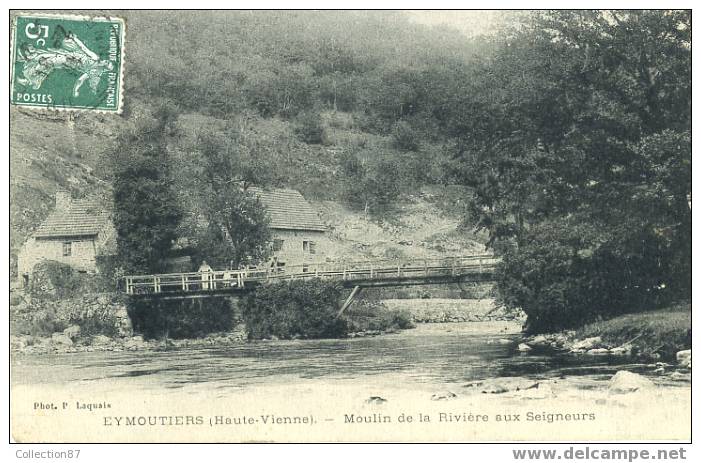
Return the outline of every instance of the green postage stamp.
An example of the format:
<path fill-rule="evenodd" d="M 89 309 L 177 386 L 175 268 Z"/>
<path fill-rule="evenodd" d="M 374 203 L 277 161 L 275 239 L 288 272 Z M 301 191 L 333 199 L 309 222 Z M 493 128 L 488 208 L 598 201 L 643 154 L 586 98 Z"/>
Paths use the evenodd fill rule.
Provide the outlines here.
<path fill-rule="evenodd" d="M 120 113 L 123 99 L 123 69 L 125 25 L 122 19 L 114 18 L 32 13 L 22 13 L 12 18 L 11 93 L 11 102 L 16 105 L 31 107 L 70 110 L 89 110 Z"/>

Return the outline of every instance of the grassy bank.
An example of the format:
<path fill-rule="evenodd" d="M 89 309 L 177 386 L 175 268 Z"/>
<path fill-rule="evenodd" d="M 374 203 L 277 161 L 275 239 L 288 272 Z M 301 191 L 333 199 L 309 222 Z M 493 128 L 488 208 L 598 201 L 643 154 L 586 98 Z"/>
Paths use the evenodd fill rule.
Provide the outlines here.
<path fill-rule="evenodd" d="M 613 346 L 620 346 L 630 343 L 637 355 L 644 358 L 674 360 L 677 351 L 691 348 L 691 305 L 689 301 L 662 308 L 658 310 L 624 315 L 607 320 L 599 321 L 585 325 L 575 331 L 575 338 L 580 339 L 595 337 L 600 337 L 603 343 Z"/>

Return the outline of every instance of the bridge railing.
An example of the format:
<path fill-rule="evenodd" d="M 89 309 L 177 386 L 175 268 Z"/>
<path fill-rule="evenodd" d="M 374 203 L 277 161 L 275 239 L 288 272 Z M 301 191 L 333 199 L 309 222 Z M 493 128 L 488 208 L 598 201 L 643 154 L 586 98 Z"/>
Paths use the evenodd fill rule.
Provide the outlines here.
<path fill-rule="evenodd" d="M 184 292 L 241 289 L 245 287 L 246 282 L 260 282 L 274 280 L 292 280 L 316 278 L 342 280 L 367 280 L 455 275 L 463 275 L 471 273 L 482 273 L 493 269 L 498 260 L 489 254 L 463 257 L 401 260 L 393 259 L 362 261 L 307 263 L 274 268 L 259 268 L 240 270 L 234 270 L 146 275 L 133 275 L 125 277 L 125 290 L 127 294 L 141 294 L 173 292 Z"/>
<path fill-rule="evenodd" d="M 132 275 L 124 277 L 125 285 L 124 287 L 127 294 L 138 294 L 172 292 L 186 292 L 217 289 L 243 287 L 243 283 L 245 272 L 241 271 L 230 271 L 197 272 L 164 274 L 144 275 Z"/>

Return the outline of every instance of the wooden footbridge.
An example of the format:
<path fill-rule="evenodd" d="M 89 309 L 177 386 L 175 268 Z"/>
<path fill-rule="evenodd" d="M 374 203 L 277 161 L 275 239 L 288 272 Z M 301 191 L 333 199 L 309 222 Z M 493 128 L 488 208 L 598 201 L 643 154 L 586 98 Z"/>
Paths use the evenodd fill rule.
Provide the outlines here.
<path fill-rule="evenodd" d="M 265 268 L 204 272 L 159 274 L 153 275 L 132 275 L 124 277 L 123 290 L 132 297 L 163 298 L 171 298 L 176 299 L 230 295 L 255 289 L 258 286 L 278 281 L 316 279 L 337 281 L 346 287 L 354 289 L 350 301 L 361 288 L 455 283 L 460 282 L 476 282 L 493 280 L 497 259 L 489 254 L 439 259 L 384 260 L 358 262 L 305 264 L 275 268 Z"/>

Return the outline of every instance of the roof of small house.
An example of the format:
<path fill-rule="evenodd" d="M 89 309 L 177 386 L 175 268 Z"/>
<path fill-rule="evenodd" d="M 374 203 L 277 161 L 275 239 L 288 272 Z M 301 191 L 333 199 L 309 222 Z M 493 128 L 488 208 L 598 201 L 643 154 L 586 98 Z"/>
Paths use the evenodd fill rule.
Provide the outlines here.
<path fill-rule="evenodd" d="M 48 218 L 38 227 L 34 234 L 34 238 L 52 238 L 86 236 L 96 236 L 105 226 L 109 220 L 109 214 L 104 205 L 97 199 L 88 198 L 86 199 L 73 199 L 66 210 L 56 210 L 50 214 Z"/>
<path fill-rule="evenodd" d="M 289 189 L 275 189 L 267 190 L 255 187 L 250 187 L 249 190 L 258 196 L 266 209 L 271 219 L 270 228 L 277 229 L 307 230 L 318 231 L 326 231 L 326 227 L 320 219 L 318 213 L 313 208 L 298 191 Z"/>

